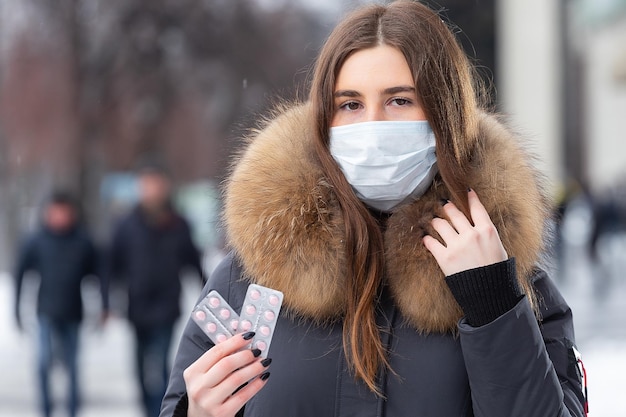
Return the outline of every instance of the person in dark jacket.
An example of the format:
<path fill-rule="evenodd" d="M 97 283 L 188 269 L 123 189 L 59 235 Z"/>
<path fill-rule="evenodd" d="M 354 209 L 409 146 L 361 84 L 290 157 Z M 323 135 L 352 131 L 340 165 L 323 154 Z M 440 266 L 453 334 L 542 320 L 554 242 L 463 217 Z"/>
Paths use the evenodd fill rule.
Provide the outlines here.
<path fill-rule="evenodd" d="M 308 102 L 284 107 L 247 143 L 226 185 L 224 221 L 231 253 L 213 273 L 201 296 L 215 288 L 236 311 L 240 311 L 249 282 L 283 291 L 284 299 L 267 360 L 247 348 L 251 334 L 236 335 L 215 346 L 192 320 L 183 332 L 160 417 L 182 416 L 419 417 L 582 417 L 586 410 L 580 357 L 575 350 L 572 312 L 539 264 L 544 242 L 543 226 L 549 212 L 538 175 L 518 138 L 495 115 L 486 113 L 478 102 L 469 62 L 445 22 L 425 5 L 407 0 L 365 7 L 348 16 L 330 35 L 316 62 Z"/>
<path fill-rule="evenodd" d="M 163 169 L 157 166 L 150 165 L 142 168 L 138 175 L 140 198 L 139 203 L 126 218 L 121 221 L 114 232 L 110 248 L 109 271 L 112 280 L 123 281 L 127 289 L 128 300 L 128 318 L 134 330 L 136 346 L 136 366 L 137 378 L 141 391 L 143 408 L 147 417 L 158 417 L 161 400 L 166 388 L 170 368 L 168 358 L 174 325 L 180 314 L 181 274 L 185 268 L 193 269 L 203 279 L 200 255 L 192 240 L 190 228 L 185 220 L 172 206 L 170 200 L 170 181 Z"/>
<path fill-rule="evenodd" d="M 60 347 L 59 353 L 67 371 L 69 387 L 68 398 L 68 411 L 70 416 L 76 416 L 79 406 L 79 388 L 77 362 L 79 350 L 79 326 L 83 316 L 83 307 L 81 293 L 81 282 L 85 277 L 95 275 L 101 278 L 102 308 L 104 317 L 108 309 L 108 299 L 106 285 L 99 272 L 97 251 L 87 232 L 80 226 L 78 218 L 78 207 L 73 197 L 65 191 L 55 191 L 44 206 L 42 226 L 34 234 L 27 238 L 20 251 L 14 275 L 16 281 L 15 304 L 15 316 L 18 327 L 23 329 L 20 311 L 20 302 L 23 279 L 27 272 L 34 272 L 39 275 L 40 281 L 37 301 L 38 335 L 38 372 L 40 400 L 43 416 L 51 417 L 53 406 L 50 393 L 49 377 L 55 351 L 53 347 Z"/>

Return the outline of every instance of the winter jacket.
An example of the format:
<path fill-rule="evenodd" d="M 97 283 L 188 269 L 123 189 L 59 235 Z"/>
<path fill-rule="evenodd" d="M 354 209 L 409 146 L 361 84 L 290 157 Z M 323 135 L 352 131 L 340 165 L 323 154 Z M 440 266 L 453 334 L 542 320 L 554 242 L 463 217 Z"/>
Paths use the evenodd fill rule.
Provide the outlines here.
<path fill-rule="evenodd" d="M 16 282 L 15 305 L 16 315 L 19 315 L 19 308 L 23 278 L 28 271 L 38 272 L 40 280 L 37 302 L 37 313 L 56 321 L 79 322 L 83 316 L 83 307 L 81 293 L 81 282 L 86 276 L 93 275 L 101 276 L 98 265 L 98 255 L 91 240 L 84 230 L 77 227 L 62 233 L 51 231 L 44 226 L 27 239 L 20 250 L 14 274 Z M 108 307 L 108 300 L 106 286 L 102 285 L 102 306 L 105 311 Z"/>
<path fill-rule="evenodd" d="M 560 417 L 585 415 L 582 379 L 577 367 L 571 311 L 545 273 L 536 267 L 543 245 L 543 223 L 547 213 L 537 177 L 517 139 L 492 116 L 484 115 L 480 122 L 479 146 L 472 148 L 468 181 L 486 208 L 511 259 L 504 262 L 463 272 L 447 278 L 421 242 L 424 233 L 431 233 L 430 220 L 435 216 L 444 216 L 440 201 L 450 196 L 440 177 L 435 179 L 428 192 L 414 202 L 397 208 L 387 220 L 384 232 L 386 272 L 376 312 L 381 338 L 387 348 L 390 370 L 380 372 L 377 382 L 384 396 L 376 396 L 349 372 L 343 351 L 341 333 L 344 283 L 342 214 L 312 150 L 313 125 L 307 105 L 286 110 L 255 137 L 240 158 L 227 185 L 224 218 L 232 253 L 214 272 L 203 292 L 216 288 L 237 311 L 241 306 L 247 285 L 252 282 L 284 291 L 284 303 L 269 353 L 273 360 L 267 385 L 242 409 L 243 416 L 335 416 L 401 416 Z M 186 397 L 182 371 L 213 345 L 191 320 L 183 333 L 160 416 L 186 415 Z"/>
<path fill-rule="evenodd" d="M 140 208 L 136 207 L 117 227 L 114 233 L 109 251 L 108 272 L 112 280 L 122 280 L 128 288 L 128 318 L 135 326 L 146 327 L 173 324 L 180 315 L 180 296 L 181 292 L 180 273 L 186 267 L 193 268 L 201 278 L 202 272 L 199 253 L 192 241 L 189 227 L 186 221 L 172 209 L 166 222 L 158 225 L 151 224 Z"/>

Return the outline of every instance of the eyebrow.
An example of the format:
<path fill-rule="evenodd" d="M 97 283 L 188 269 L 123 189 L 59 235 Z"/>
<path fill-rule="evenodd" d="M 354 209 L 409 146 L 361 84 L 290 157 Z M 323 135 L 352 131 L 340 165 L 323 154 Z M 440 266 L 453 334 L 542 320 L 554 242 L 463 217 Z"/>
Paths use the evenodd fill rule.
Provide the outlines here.
<path fill-rule="evenodd" d="M 395 87 L 390 87 L 383 90 L 382 93 L 388 95 L 396 94 L 402 92 L 416 93 L 415 87 L 411 86 L 393 86 Z M 336 90 L 333 95 L 335 98 L 344 97 L 358 97 L 362 94 L 355 90 Z"/>

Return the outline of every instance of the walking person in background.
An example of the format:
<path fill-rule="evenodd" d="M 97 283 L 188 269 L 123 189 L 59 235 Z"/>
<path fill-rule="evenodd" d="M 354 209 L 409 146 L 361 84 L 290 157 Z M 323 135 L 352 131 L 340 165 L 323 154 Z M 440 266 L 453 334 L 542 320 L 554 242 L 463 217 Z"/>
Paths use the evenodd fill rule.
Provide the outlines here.
<path fill-rule="evenodd" d="M 236 311 L 240 310 L 250 282 L 284 292 L 283 311 L 277 321 L 268 358 L 261 358 L 254 349 L 245 349 L 254 334 L 236 335 L 216 346 L 191 319 L 181 339 L 161 417 L 389 416 L 580 417 L 586 413 L 583 379 L 574 339 L 571 310 L 540 265 L 548 207 L 537 172 L 517 136 L 481 105 L 471 66 L 447 24 L 434 12 L 419 2 L 406 0 L 360 8 L 340 22 L 322 48 L 314 69 L 308 102 L 281 108 L 251 139 L 237 161 L 225 189 L 224 221 L 231 253 L 215 270 L 201 295 L 216 289 Z"/>
<path fill-rule="evenodd" d="M 141 169 L 138 175 L 139 191 L 139 202 L 129 215 L 118 224 L 114 232 L 109 253 L 109 272 L 111 280 L 119 280 L 126 286 L 128 300 L 128 318 L 134 330 L 136 371 L 146 417 L 158 417 L 161 400 L 165 391 L 170 369 L 168 359 L 174 325 L 180 314 L 181 273 L 185 267 L 193 268 L 203 280 L 200 254 L 192 241 L 190 226 L 173 207 L 170 200 L 170 181 L 163 169 L 153 164 Z"/>
<path fill-rule="evenodd" d="M 77 365 L 79 349 L 79 326 L 83 316 L 83 308 L 81 294 L 81 282 L 86 276 L 95 275 L 100 277 L 101 283 L 103 318 L 108 310 L 108 292 L 99 270 L 98 254 L 90 237 L 80 224 L 78 205 L 73 197 L 69 193 L 62 191 L 55 191 L 43 207 L 41 227 L 35 233 L 27 238 L 20 251 L 14 275 L 16 281 L 15 292 L 15 316 L 18 327 L 22 330 L 22 322 L 20 314 L 20 303 L 23 278 L 28 271 L 39 274 L 40 280 L 37 302 L 38 336 L 38 372 L 40 401 L 43 416 L 48 417 L 52 415 L 53 407 L 50 390 L 50 373 L 55 354 L 59 354 L 67 372 L 69 385 L 68 398 L 69 416 L 76 417 L 80 403 L 79 380 Z"/>

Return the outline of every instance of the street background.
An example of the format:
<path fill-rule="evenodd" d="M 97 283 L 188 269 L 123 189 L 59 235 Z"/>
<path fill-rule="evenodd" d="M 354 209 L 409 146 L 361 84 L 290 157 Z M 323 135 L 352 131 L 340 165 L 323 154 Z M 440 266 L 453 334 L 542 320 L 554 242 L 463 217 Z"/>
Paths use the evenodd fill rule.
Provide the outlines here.
<path fill-rule="evenodd" d="M 226 176 L 231 154 L 242 144 L 241 137 L 280 99 L 305 98 L 308 70 L 323 40 L 339 18 L 357 5 L 388 0 L 62 0 L 0 0 L 0 417 L 37 417 L 35 365 L 35 280 L 29 280 L 22 302 L 26 332 L 18 333 L 13 321 L 13 282 L 11 273 L 20 239 L 38 226 L 41 203 L 54 187 L 74 191 L 82 204 L 85 223 L 100 247 L 108 245 L 113 224 L 136 202 L 137 189 L 135 170 L 143 160 L 159 161 L 169 168 L 176 191 L 174 202 L 190 222 L 196 243 L 205 253 L 207 273 L 222 253 L 224 241 L 218 225 L 221 207 L 219 185 Z M 626 0 L 426 0 L 448 22 L 493 94 L 493 108 L 504 115 L 513 129 L 529 140 L 539 168 L 546 174 L 546 190 L 562 220 L 558 225 L 552 275 L 573 309 L 578 343 L 588 374 L 590 409 L 592 417 L 626 417 L 622 383 L 626 370 L 626 210 Z M 88 280 L 82 289 L 87 311 L 81 335 L 80 369 L 85 397 L 81 417 L 140 417 L 138 390 L 134 383 L 132 334 L 119 310 L 100 328 L 96 283 Z M 184 281 L 183 312 L 190 312 L 200 288 L 192 279 Z M 65 392 L 65 374 L 54 373 L 54 396 L 60 400 Z"/>

